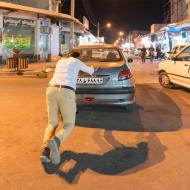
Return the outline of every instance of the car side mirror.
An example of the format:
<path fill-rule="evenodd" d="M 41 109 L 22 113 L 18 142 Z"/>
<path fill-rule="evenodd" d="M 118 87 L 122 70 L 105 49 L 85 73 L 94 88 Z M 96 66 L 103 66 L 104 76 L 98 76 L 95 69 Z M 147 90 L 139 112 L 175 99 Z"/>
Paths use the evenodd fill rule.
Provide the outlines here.
<path fill-rule="evenodd" d="M 177 61 L 179 59 L 176 57 L 171 57 L 172 62 L 173 61 Z"/>
<path fill-rule="evenodd" d="M 173 57 L 172 60 L 175 61 L 185 61 L 185 58 L 184 57 L 180 57 L 176 56 L 178 57 Z"/>
<path fill-rule="evenodd" d="M 133 61 L 133 59 L 132 58 L 128 58 L 128 63 L 132 63 Z"/>

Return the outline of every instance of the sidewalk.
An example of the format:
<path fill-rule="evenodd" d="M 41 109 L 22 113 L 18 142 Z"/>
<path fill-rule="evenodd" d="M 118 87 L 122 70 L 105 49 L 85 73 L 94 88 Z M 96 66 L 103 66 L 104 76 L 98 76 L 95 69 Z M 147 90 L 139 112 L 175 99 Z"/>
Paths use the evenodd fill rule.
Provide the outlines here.
<path fill-rule="evenodd" d="M 158 83 L 158 69 L 159 63 L 161 61 L 154 60 L 154 62 L 150 62 L 148 59 L 145 63 L 142 63 L 140 59 L 134 59 L 133 63 L 129 64 L 131 65 L 132 72 L 134 76 L 135 82 L 137 84 L 155 83 Z"/>
<path fill-rule="evenodd" d="M 46 78 L 47 76 L 47 74 L 46 69 L 56 65 L 56 62 L 39 62 L 37 63 L 31 63 L 29 64 L 27 69 L 22 69 L 22 75 L 19 75 L 16 69 L 10 69 L 6 68 L 6 65 L 0 65 L 0 78 L 3 77 L 33 77 Z M 130 64 L 133 71 L 134 73 L 135 71 L 135 78 L 139 78 L 138 77 L 140 74 L 144 78 L 146 78 L 147 82 L 150 80 L 150 78 L 149 80 L 150 75 L 157 75 L 158 69 L 158 65 L 160 61 L 154 60 L 154 62 L 149 62 L 151 61 L 147 60 L 146 63 L 142 63 L 140 59 L 136 58 L 134 58 L 133 61 L 134 62 Z M 154 80 L 157 81 L 157 80 L 158 79 Z M 142 77 L 140 77 L 141 78 L 142 80 Z M 136 76 L 137 74 L 138 76 Z M 152 80 L 152 77 L 151 78 Z"/>
<path fill-rule="evenodd" d="M 55 66 L 56 62 L 40 62 L 36 63 L 29 63 L 28 68 L 26 69 L 22 69 L 20 70 L 21 72 L 16 71 L 16 69 L 9 69 L 5 66 L 7 65 L 0 65 L 0 77 L 37 77 L 42 78 L 47 77 L 46 69 L 51 67 L 54 66 Z"/>

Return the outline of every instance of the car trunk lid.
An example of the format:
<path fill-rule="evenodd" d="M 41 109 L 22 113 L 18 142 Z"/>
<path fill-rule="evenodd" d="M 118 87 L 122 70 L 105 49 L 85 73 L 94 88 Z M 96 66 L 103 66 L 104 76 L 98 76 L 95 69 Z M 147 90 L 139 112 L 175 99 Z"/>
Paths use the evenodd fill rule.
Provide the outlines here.
<path fill-rule="evenodd" d="M 89 66 L 93 66 L 95 70 L 94 74 L 91 76 L 83 72 L 80 72 L 79 75 L 77 82 L 77 88 L 113 88 L 117 87 L 119 88 L 123 86 L 123 85 L 122 81 L 118 81 L 118 74 L 128 66 L 123 62 L 125 61 L 120 61 L 118 62 L 87 62 L 86 64 Z"/>

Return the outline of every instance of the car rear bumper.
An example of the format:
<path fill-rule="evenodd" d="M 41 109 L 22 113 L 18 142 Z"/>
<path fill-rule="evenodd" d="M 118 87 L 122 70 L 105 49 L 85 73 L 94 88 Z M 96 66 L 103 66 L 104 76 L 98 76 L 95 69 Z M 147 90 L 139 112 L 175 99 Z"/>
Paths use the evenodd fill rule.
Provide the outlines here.
<path fill-rule="evenodd" d="M 79 106 L 88 105 L 101 105 L 120 106 L 124 106 L 135 103 L 135 88 L 133 87 L 126 87 L 128 88 L 112 89 L 77 89 L 76 94 L 77 99 L 77 103 Z"/>
<path fill-rule="evenodd" d="M 83 88 L 85 89 L 81 88 L 76 90 L 76 94 L 128 94 L 135 93 L 135 88 L 133 87 L 125 87 L 123 88 L 117 88 L 119 89 L 113 88 L 97 89 L 93 88 L 95 89 L 87 89 Z"/>

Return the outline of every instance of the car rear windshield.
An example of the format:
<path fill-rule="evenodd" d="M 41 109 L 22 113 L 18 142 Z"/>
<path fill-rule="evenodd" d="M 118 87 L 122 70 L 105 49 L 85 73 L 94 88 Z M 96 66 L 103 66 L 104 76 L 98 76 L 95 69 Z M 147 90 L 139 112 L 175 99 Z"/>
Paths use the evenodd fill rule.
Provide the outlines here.
<path fill-rule="evenodd" d="M 122 61 L 123 59 L 121 55 L 121 54 L 118 49 L 110 48 L 105 49 L 105 48 L 100 49 L 94 48 L 96 49 L 79 49 L 75 51 L 78 51 L 80 54 L 80 59 L 85 62 L 90 61 L 107 62 L 113 62 Z"/>

